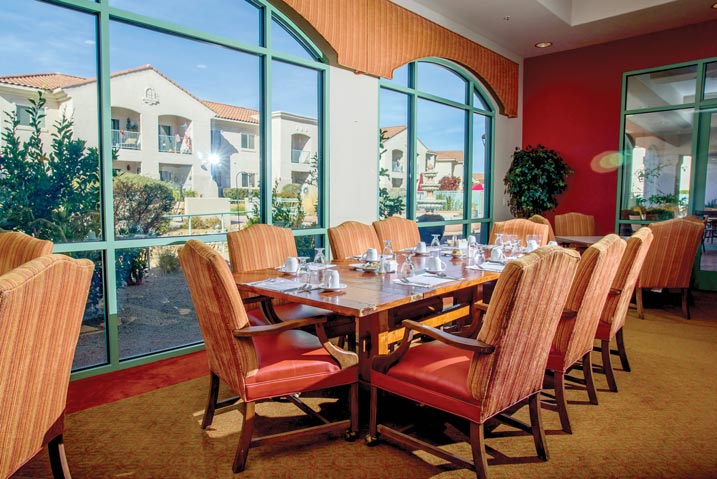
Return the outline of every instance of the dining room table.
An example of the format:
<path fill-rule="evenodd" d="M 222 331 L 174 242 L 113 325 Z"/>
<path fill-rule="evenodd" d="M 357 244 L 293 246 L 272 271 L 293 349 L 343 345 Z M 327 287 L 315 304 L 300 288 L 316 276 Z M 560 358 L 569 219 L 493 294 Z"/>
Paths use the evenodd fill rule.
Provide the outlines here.
<path fill-rule="evenodd" d="M 378 354 L 387 354 L 395 343 L 400 342 L 403 336 L 402 319 L 414 319 L 434 327 L 456 322 L 460 325 L 476 316 L 475 304 L 482 298 L 482 284 L 497 281 L 502 266 L 498 264 L 472 265 L 468 258 L 449 252 L 440 257 L 446 266 L 443 271 L 432 273 L 425 272 L 426 261 L 430 254 L 415 255 L 410 259 L 414 266 L 414 276 L 407 277 L 400 272 L 407 257 L 399 255 L 395 272 L 379 273 L 373 264 L 367 264 L 355 259 L 335 260 L 325 267 L 339 272 L 339 284 L 332 288 L 321 287 L 320 281 L 321 271 L 313 271 L 308 282 L 297 281 L 296 273 L 284 273 L 282 267 L 234 273 L 234 279 L 239 290 L 257 295 L 322 308 L 336 314 L 335 318 L 352 319 L 359 362 L 359 378 L 368 383 L 371 359 Z M 444 307 L 429 314 L 431 307 L 438 303 Z M 409 310 L 412 317 L 401 318 L 400 314 Z M 425 303 L 426 316 L 420 315 Z"/>

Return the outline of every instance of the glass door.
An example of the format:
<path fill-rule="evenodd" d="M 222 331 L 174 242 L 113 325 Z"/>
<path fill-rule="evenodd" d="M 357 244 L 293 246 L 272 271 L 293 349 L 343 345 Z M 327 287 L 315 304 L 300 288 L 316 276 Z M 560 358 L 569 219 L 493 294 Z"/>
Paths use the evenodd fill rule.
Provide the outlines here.
<path fill-rule="evenodd" d="M 705 111 L 701 115 L 699 136 L 697 169 L 695 177 L 695 193 L 694 214 L 705 219 L 706 226 L 705 233 L 697 262 L 696 288 L 706 290 L 717 290 L 717 168 L 717 111 Z"/>

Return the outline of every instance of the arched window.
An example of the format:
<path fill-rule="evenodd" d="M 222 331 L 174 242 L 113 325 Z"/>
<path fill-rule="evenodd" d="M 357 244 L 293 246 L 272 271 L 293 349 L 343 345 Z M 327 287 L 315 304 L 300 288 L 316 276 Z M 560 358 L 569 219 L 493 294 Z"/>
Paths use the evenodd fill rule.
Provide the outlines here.
<path fill-rule="evenodd" d="M 439 59 L 425 59 L 408 64 L 394 72 L 394 80 L 381 79 L 380 106 L 380 145 L 379 166 L 382 177 L 380 182 L 379 215 L 383 217 L 397 215 L 417 219 L 423 235 L 430 241 L 429 231 L 442 227 L 446 236 L 462 237 L 467 234 L 482 234 L 481 225 L 490 220 L 491 151 L 494 110 L 478 81 L 458 65 Z M 400 170 L 396 169 L 396 158 L 407 158 Z"/>

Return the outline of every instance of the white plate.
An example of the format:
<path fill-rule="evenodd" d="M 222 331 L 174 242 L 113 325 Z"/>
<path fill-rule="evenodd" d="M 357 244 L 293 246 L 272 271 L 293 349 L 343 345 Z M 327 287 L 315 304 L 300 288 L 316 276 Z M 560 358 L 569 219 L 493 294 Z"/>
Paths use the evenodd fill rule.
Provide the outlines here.
<path fill-rule="evenodd" d="M 425 271 L 426 272 L 432 274 L 438 274 L 445 273 L 445 270 L 434 270 L 426 268 Z"/>
<path fill-rule="evenodd" d="M 377 263 L 365 264 L 367 263 L 353 263 L 355 264 L 350 264 L 349 267 L 355 270 L 365 272 L 376 272 L 379 268 L 379 264 Z"/>
<path fill-rule="evenodd" d="M 347 286 L 348 285 L 344 283 L 340 283 L 338 287 L 334 288 L 331 288 L 323 285 L 319 285 L 321 289 L 322 289 L 325 291 L 329 291 L 333 292 L 334 291 L 338 291 L 346 288 Z"/>

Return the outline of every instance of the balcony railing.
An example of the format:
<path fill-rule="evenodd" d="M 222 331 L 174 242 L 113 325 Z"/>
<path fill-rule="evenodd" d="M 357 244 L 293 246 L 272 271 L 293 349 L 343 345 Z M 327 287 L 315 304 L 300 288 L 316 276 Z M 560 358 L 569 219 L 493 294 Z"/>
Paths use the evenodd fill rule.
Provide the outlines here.
<path fill-rule="evenodd" d="M 158 136 L 158 152 L 165 152 L 187 154 L 192 154 L 192 147 L 191 142 L 187 137 L 186 142 L 184 137 L 179 137 L 170 135 L 159 135 Z"/>
<path fill-rule="evenodd" d="M 292 149 L 291 152 L 291 163 L 299 163 L 308 164 L 310 161 L 309 154 L 310 152 L 306 150 Z"/>
<path fill-rule="evenodd" d="M 112 144 L 113 148 L 122 149 L 141 150 L 140 136 L 139 132 L 120 130 L 116 130 L 112 129 Z"/>

